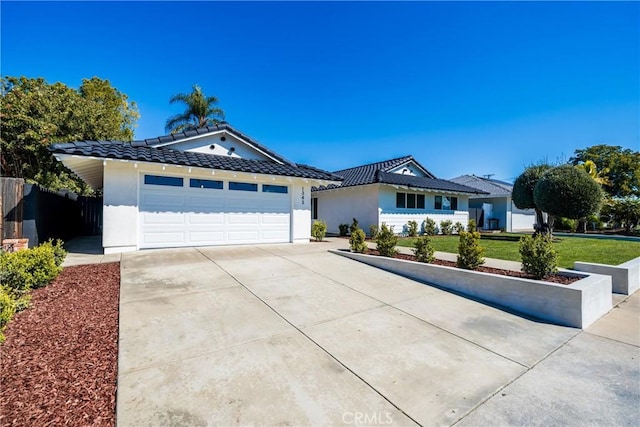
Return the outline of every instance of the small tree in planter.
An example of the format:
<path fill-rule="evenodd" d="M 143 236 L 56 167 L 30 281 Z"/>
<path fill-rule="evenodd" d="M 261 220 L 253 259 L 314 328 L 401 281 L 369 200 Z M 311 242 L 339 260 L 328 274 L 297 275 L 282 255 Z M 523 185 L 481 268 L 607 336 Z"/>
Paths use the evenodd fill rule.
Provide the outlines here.
<path fill-rule="evenodd" d="M 470 270 L 475 270 L 484 263 L 483 253 L 484 249 L 479 245 L 480 233 L 476 232 L 460 232 L 460 236 L 458 248 L 457 267 Z"/>
<path fill-rule="evenodd" d="M 424 230 L 424 234 L 430 236 L 436 235 L 437 231 L 436 224 L 434 220 L 430 218 L 426 218 L 426 219 L 423 224 Z"/>
<path fill-rule="evenodd" d="M 440 229 L 444 236 L 445 235 L 451 235 L 452 231 L 452 221 L 450 220 L 444 220 L 440 222 Z"/>
<path fill-rule="evenodd" d="M 432 244 L 429 236 L 425 235 L 417 239 L 414 245 L 413 252 L 418 262 L 429 263 L 434 260 L 434 254 L 435 250 Z"/>
<path fill-rule="evenodd" d="M 525 236 L 521 237 L 520 242 L 519 251 L 521 255 L 522 263 L 522 270 L 526 273 L 531 275 L 537 279 L 541 279 L 553 273 L 557 272 L 557 253 L 554 249 L 551 236 L 541 234 L 537 234 L 533 236 Z"/>
<path fill-rule="evenodd" d="M 315 241 L 321 242 L 324 238 L 326 234 L 327 228 L 326 222 L 318 220 L 315 220 L 312 226 L 312 233 L 311 231 L 312 236 L 317 240 Z"/>
<path fill-rule="evenodd" d="M 468 222 L 467 232 L 476 232 L 477 230 L 477 225 L 474 219 L 470 219 Z"/>
<path fill-rule="evenodd" d="M 398 240 L 398 238 L 393 231 L 393 227 L 388 227 L 384 222 L 379 231 L 376 239 L 377 249 L 381 256 L 392 257 L 397 253 L 396 247 Z"/>
<path fill-rule="evenodd" d="M 351 234 L 352 234 L 356 231 L 355 230 L 359 229 L 359 225 L 357 219 L 355 218 L 353 218 L 353 221 L 350 227 L 349 228 Z"/>
<path fill-rule="evenodd" d="M 365 242 L 366 236 L 364 231 L 360 229 L 355 229 L 351 234 L 349 241 L 351 250 L 354 252 L 361 253 L 365 252 L 368 248 Z"/>
<path fill-rule="evenodd" d="M 455 234 L 460 234 L 460 232 L 465 231 L 464 225 L 460 222 L 456 222 L 453 227 L 453 230 Z"/>
<path fill-rule="evenodd" d="M 411 237 L 416 237 L 418 234 L 418 223 L 415 221 L 408 221 L 407 226 L 408 236 Z"/>
<path fill-rule="evenodd" d="M 376 239 L 379 231 L 379 228 L 377 224 L 373 224 L 369 227 L 369 231 L 371 239 L 374 240 Z"/>
<path fill-rule="evenodd" d="M 339 224 L 338 229 L 339 227 L 339 235 L 342 236 L 348 236 L 349 226 L 348 224 Z"/>

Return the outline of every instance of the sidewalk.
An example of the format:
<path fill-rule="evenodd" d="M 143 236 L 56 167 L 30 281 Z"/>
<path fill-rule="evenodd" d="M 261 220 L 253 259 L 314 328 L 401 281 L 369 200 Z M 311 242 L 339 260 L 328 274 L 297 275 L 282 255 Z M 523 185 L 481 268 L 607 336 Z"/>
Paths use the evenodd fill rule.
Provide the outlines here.
<path fill-rule="evenodd" d="M 82 236 L 70 240 L 64 244 L 64 248 L 69 251 L 62 265 L 64 267 L 79 265 L 115 262 L 119 262 L 121 258 L 121 254 L 114 254 L 104 255 L 103 252 L 101 236 Z"/>

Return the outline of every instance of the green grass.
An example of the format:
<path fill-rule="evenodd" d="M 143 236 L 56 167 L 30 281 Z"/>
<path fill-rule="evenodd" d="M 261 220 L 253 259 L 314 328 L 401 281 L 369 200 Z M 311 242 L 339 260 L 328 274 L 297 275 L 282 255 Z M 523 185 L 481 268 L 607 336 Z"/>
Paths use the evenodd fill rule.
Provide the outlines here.
<path fill-rule="evenodd" d="M 558 253 L 558 266 L 572 269 L 575 261 L 590 262 L 613 265 L 617 265 L 640 256 L 640 242 L 634 241 L 629 241 L 575 237 L 561 237 L 555 236 L 554 245 Z M 484 256 L 490 258 L 494 258 L 521 262 L 518 239 L 520 235 L 507 233 L 483 236 L 479 245 L 485 249 Z M 458 236 L 432 236 L 432 241 L 436 251 L 457 253 Z M 411 248 L 416 238 L 401 238 L 397 245 Z"/>

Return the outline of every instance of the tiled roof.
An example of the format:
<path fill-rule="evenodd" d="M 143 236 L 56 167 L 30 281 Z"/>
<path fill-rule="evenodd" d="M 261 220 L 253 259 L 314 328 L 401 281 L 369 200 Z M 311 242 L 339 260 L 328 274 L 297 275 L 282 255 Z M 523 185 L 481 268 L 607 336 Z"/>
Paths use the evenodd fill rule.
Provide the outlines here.
<path fill-rule="evenodd" d="M 410 175 L 405 175 L 388 172 L 411 161 L 419 164 L 411 155 L 398 158 L 384 161 L 342 170 L 334 172 L 344 178 L 341 185 L 333 185 L 316 187 L 312 187 L 312 191 L 320 191 L 330 189 L 340 188 L 377 183 L 383 183 L 418 188 L 458 192 L 476 194 L 482 194 L 483 191 L 455 183 L 446 180 L 438 179 L 431 175 L 431 177 L 421 177 Z"/>
<path fill-rule="evenodd" d="M 83 141 L 70 143 L 56 144 L 49 147 L 50 151 L 54 153 L 113 159 L 138 161 L 205 168 L 241 172 L 267 174 L 333 181 L 341 181 L 341 177 L 326 171 L 305 165 L 290 163 L 281 164 L 273 161 L 242 159 L 241 158 L 175 150 L 168 148 L 157 148 L 144 144 L 133 144 L 115 141 Z"/>
<path fill-rule="evenodd" d="M 395 173 L 390 173 L 379 171 L 377 173 L 377 182 L 395 185 L 400 185 L 409 187 L 456 192 L 478 194 L 483 193 L 483 191 L 446 180 L 441 179 L 420 177 L 411 175 L 406 175 Z"/>
<path fill-rule="evenodd" d="M 488 196 L 502 197 L 511 195 L 513 186 L 511 184 L 501 181 L 480 177 L 473 175 L 464 175 L 451 179 L 450 181 L 481 190 L 489 194 Z"/>
<path fill-rule="evenodd" d="M 205 127 L 178 133 L 140 140 L 132 141 L 131 146 L 149 146 L 156 147 L 159 145 L 171 144 L 185 139 L 220 131 L 225 131 L 247 142 L 274 159 L 295 166 L 295 163 L 272 151 L 255 140 L 234 128 L 226 122 L 222 122 L 216 125 Z"/>

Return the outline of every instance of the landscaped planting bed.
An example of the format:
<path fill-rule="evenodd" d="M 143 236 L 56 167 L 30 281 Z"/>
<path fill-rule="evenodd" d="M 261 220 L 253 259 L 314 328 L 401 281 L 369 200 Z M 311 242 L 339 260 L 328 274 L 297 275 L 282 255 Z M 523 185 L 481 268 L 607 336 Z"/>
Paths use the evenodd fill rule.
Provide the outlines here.
<path fill-rule="evenodd" d="M 68 267 L 47 287 L 34 290 L 31 307 L 15 316 L 5 329 L 6 341 L 0 347 L 1 392 L 0 397 L 0 425 L 40 426 L 73 425 L 115 426 L 115 408 L 117 368 L 118 320 L 120 274 L 119 263 L 110 263 Z"/>

